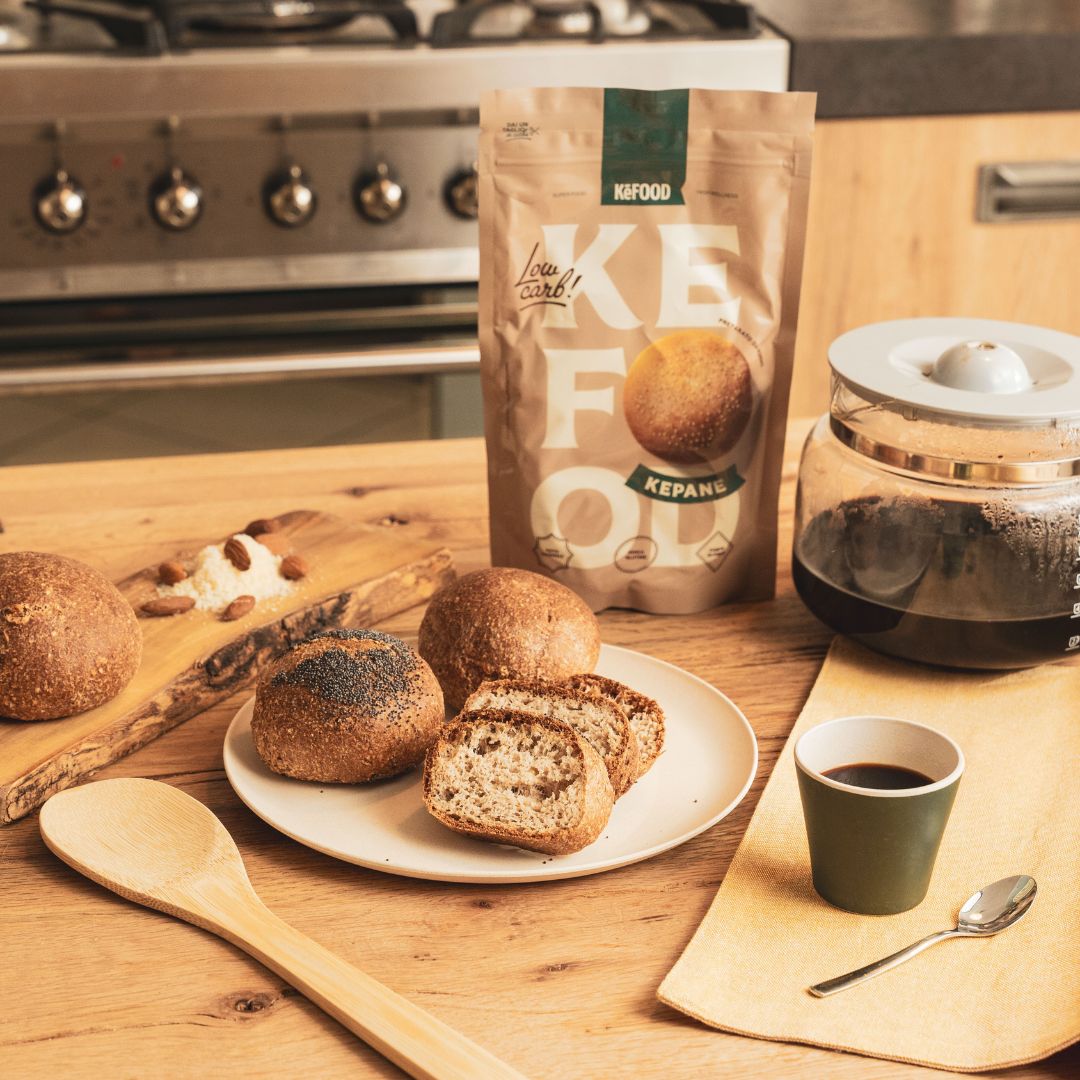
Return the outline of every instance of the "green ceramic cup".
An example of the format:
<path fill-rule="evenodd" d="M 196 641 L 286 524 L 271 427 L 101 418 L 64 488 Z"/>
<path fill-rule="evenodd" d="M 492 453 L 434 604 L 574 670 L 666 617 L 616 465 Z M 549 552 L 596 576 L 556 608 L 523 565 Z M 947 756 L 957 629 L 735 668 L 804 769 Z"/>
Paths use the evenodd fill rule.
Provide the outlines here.
<path fill-rule="evenodd" d="M 885 915 L 905 911 L 918 905 L 927 893 L 936 857 L 964 768 L 963 753 L 953 740 L 929 727 L 896 718 L 854 715 L 822 723 L 803 734 L 796 744 L 794 756 L 808 837 L 814 887 L 825 900 L 838 907 L 862 914 Z M 919 772 L 932 782 L 915 787 L 888 789 L 852 786 L 823 775 L 839 767 L 868 763 L 895 766 Z"/>

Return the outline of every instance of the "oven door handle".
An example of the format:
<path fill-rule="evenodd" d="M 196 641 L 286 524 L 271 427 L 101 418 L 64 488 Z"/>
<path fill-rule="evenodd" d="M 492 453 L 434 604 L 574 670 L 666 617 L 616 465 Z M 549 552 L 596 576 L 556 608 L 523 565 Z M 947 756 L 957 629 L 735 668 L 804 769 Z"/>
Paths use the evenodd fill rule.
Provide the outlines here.
<path fill-rule="evenodd" d="M 198 384 L 207 385 L 245 381 L 270 381 L 313 377 L 445 374 L 476 371 L 479 367 L 479 348 L 473 344 L 441 347 L 415 347 L 343 352 L 311 352 L 275 355 L 145 359 L 136 358 L 105 362 L 0 368 L 0 394 L 66 392 Z"/>

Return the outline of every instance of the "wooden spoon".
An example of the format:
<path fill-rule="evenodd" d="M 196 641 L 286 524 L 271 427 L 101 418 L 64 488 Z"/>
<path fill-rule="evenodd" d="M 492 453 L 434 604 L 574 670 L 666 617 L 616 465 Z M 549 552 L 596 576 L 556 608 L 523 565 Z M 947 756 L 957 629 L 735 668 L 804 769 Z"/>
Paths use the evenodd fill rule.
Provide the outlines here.
<path fill-rule="evenodd" d="M 54 795 L 40 811 L 40 830 L 45 843 L 58 857 L 89 878 L 128 899 L 170 914 L 218 935 L 252 955 L 288 981 L 337 1020 L 415 1078 L 426 1080 L 525 1078 L 455 1030 L 344 961 L 279 919 L 263 905 L 252 887 L 234 841 L 217 817 L 203 804 L 172 786 L 147 779 L 120 778 L 95 782 Z"/>

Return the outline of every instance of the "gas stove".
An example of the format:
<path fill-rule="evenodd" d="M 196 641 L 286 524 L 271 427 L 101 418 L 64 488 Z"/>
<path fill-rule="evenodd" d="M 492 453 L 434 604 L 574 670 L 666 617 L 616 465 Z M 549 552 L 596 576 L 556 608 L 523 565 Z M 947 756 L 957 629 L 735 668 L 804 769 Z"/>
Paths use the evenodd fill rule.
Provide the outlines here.
<path fill-rule="evenodd" d="M 150 55 L 193 48 L 256 47 L 308 44 L 324 47 L 379 44 L 412 45 L 423 39 L 435 47 L 455 47 L 523 41 L 581 39 L 597 42 L 614 38 L 640 37 L 654 39 L 755 37 L 759 28 L 753 8 L 735 0 L 467 0 L 455 6 L 452 0 L 409 3 L 404 0 L 23 0 L 21 16 L 8 0 L 8 17 L 0 22 L 12 31 L 0 40 L 0 48 L 12 51 L 114 51 Z"/>
<path fill-rule="evenodd" d="M 488 88 L 548 84 L 786 88 L 787 44 L 757 22 L 747 5 L 701 0 L 495 0 L 266 0 L 0 0 L 0 167 L 9 201 L 0 211 L 0 300 L 474 282 L 477 274 L 475 153 L 479 97 Z"/>

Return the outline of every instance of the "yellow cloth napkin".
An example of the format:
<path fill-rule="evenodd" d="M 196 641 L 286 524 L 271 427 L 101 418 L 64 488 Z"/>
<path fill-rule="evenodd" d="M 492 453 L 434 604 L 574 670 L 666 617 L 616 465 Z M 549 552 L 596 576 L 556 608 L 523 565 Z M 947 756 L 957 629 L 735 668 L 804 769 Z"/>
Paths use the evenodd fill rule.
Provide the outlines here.
<path fill-rule="evenodd" d="M 945 672 L 882 658 L 845 639 L 837 639 L 756 809 L 755 814 L 708 914 L 658 992 L 660 1000 L 716 1028 L 756 1037 L 804 1043 L 960 1071 L 1000 1068 L 1044 1057 L 1080 1039 L 1080 665 L 1068 662 L 1006 674 Z M 793 757 L 793 744 L 803 731 L 830 718 L 861 714 L 893 715 L 928 724 L 951 735 L 965 752 L 966 766 L 927 897 L 913 911 L 886 917 L 859 916 L 832 907 L 814 893 Z M 992 939 L 945 941 L 891 972 L 824 1000 L 811 997 L 806 987 L 882 957 L 934 931 L 952 926 L 965 898 L 989 882 L 1021 872 L 1035 877 L 1039 889 L 1034 905 L 1018 924 Z"/>

